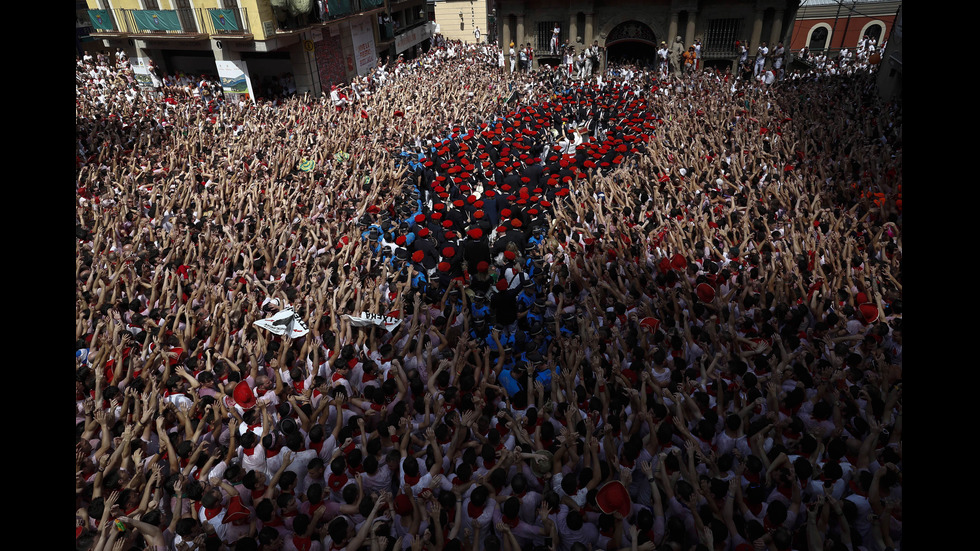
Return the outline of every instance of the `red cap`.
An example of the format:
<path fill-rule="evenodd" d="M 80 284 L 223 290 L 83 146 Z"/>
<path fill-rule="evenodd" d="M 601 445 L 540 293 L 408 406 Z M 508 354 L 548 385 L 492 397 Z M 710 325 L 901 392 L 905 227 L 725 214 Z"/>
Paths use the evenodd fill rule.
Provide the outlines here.
<path fill-rule="evenodd" d="M 696 288 L 696 293 L 698 297 L 702 302 L 709 303 L 713 301 L 715 297 L 715 289 L 710 285 L 706 283 L 700 283 Z"/>
<path fill-rule="evenodd" d="M 617 480 L 613 480 L 603 485 L 598 491 L 596 495 L 596 502 L 600 510 L 606 514 L 611 514 L 618 511 L 623 517 L 627 517 L 630 513 L 632 504 L 628 490 L 622 483 Z"/>
<path fill-rule="evenodd" d="M 685 257 L 678 253 L 671 257 L 670 263 L 672 268 L 676 270 L 684 270 L 687 266 L 687 261 Z"/>
<path fill-rule="evenodd" d="M 257 400 L 251 388 L 246 381 L 241 381 L 234 386 L 233 397 L 236 403 L 246 410 L 255 406 Z"/>

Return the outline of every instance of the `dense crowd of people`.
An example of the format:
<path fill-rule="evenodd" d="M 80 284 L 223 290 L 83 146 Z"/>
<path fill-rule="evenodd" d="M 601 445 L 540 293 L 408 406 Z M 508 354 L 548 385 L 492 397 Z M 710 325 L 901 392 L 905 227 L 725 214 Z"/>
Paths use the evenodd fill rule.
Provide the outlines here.
<path fill-rule="evenodd" d="M 705 70 L 677 77 L 626 65 L 578 80 L 561 70 L 504 72 L 496 50 L 450 42 L 411 62 L 398 61 L 319 98 L 306 94 L 252 104 L 141 90 L 119 59 L 78 59 L 76 92 L 76 549 L 386 550 L 875 550 L 902 548 L 902 104 L 882 103 L 869 72 L 785 79 L 770 86 Z"/>

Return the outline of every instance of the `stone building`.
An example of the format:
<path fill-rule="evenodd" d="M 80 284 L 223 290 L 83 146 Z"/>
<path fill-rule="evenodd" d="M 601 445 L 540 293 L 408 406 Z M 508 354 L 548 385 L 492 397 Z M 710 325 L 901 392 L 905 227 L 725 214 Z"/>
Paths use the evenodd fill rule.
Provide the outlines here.
<path fill-rule="evenodd" d="M 317 95 L 329 92 L 332 85 L 349 82 L 354 77 L 367 75 L 382 60 L 389 60 L 400 54 L 409 59 L 429 48 L 434 25 L 429 21 L 426 0 L 85 0 L 85 7 L 77 7 L 78 18 L 89 17 L 85 48 L 113 52 L 118 48 L 126 51 L 141 83 L 154 85 L 154 72 L 172 75 L 217 75 L 226 83 L 225 92 L 261 97 L 287 90 Z"/>
<path fill-rule="evenodd" d="M 560 42 L 571 46 L 578 52 L 597 41 L 605 50 L 605 60 L 624 59 L 652 60 L 661 41 L 670 44 L 679 35 L 687 48 L 700 39 L 704 65 L 722 68 L 734 66 L 739 54 L 737 43 L 748 43 L 750 52 L 754 53 L 760 42 L 789 44 L 799 0 L 746 0 L 720 1 L 698 0 L 495 0 L 498 43 L 505 45 L 511 43 L 532 44 L 538 64 L 556 62 L 557 57 L 549 55 L 549 45 L 556 22 L 560 30 Z"/>
<path fill-rule="evenodd" d="M 859 46 L 860 41 L 867 36 L 879 45 L 886 41 L 892 32 L 897 14 L 902 4 L 901 0 L 864 0 L 848 2 L 840 2 L 836 0 L 803 0 L 798 8 L 794 26 L 791 50 L 798 51 L 805 47 L 812 53 L 825 53 L 830 56 L 835 54 L 844 48 L 853 49 Z"/>

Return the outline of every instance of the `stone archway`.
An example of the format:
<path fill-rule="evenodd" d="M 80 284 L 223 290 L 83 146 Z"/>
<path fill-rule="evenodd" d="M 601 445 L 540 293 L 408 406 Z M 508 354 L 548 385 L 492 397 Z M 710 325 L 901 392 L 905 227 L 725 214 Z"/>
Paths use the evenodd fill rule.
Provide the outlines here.
<path fill-rule="evenodd" d="M 629 20 L 620 23 L 611 29 L 606 36 L 605 44 L 610 62 L 633 60 L 638 60 L 642 65 L 651 64 L 656 60 L 657 42 L 656 35 L 648 25 L 636 20 Z"/>

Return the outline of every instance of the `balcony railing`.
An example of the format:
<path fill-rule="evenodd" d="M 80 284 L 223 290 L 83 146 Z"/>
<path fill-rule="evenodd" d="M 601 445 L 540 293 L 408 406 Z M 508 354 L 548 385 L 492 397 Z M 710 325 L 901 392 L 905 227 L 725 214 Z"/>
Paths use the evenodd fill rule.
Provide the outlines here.
<path fill-rule="evenodd" d="M 325 11 L 320 10 L 321 3 L 311 2 L 309 11 L 297 14 L 284 7 L 272 6 L 276 21 L 276 30 L 282 32 L 294 32 L 313 25 L 359 14 L 366 11 L 384 7 L 384 0 L 328 0 L 322 3 Z"/>
<path fill-rule="evenodd" d="M 250 32 L 246 8 L 241 7 L 236 9 L 207 9 L 208 15 L 206 19 L 206 26 L 208 34 L 219 35 L 230 35 L 251 34 Z"/>
<path fill-rule="evenodd" d="M 249 34 L 248 18 L 245 7 L 234 9 L 218 9 L 184 8 L 172 10 L 138 10 L 124 9 L 102 10 L 88 10 L 93 29 L 93 34 L 119 34 L 182 35 L 207 34 L 212 35 Z"/>

